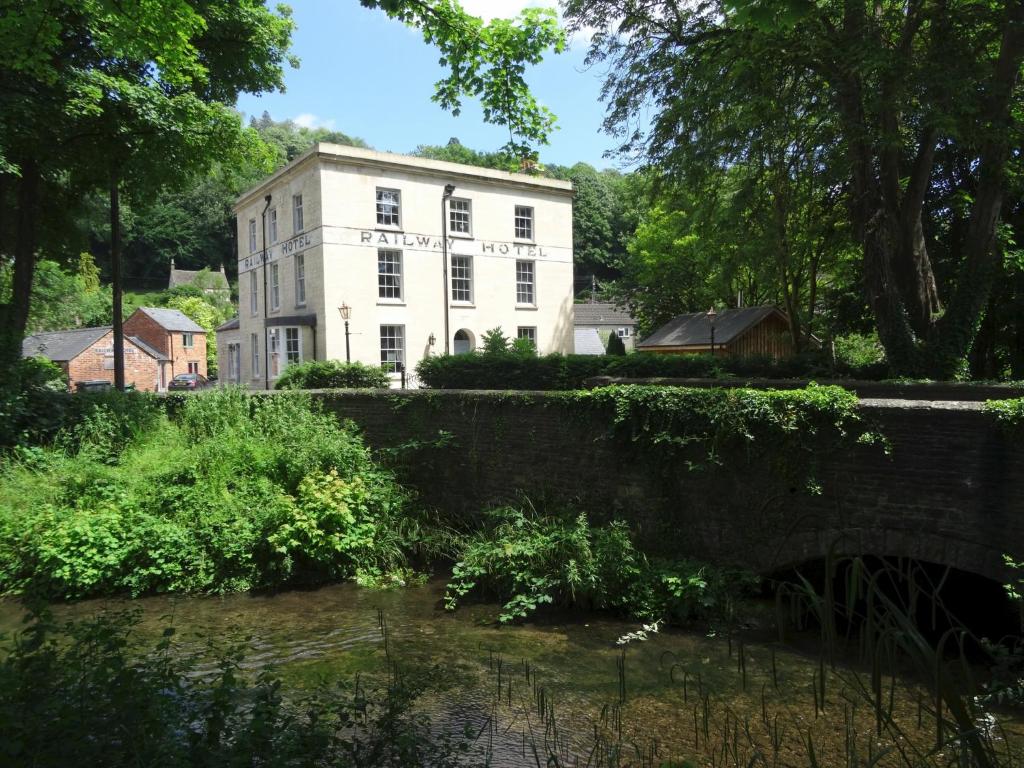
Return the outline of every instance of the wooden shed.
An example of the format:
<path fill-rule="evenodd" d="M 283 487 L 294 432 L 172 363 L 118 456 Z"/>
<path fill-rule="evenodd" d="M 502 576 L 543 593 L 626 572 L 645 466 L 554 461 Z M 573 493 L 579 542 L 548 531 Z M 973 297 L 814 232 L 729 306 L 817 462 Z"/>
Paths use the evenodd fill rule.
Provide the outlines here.
<path fill-rule="evenodd" d="M 736 356 L 764 356 L 777 359 L 791 357 L 796 353 L 787 316 L 774 306 L 756 307 L 720 310 L 715 317 L 713 334 L 714 354 Z M 712 324 L 706 312 L 697 312 L 677 316 L 636 345 L 638 351 L 675 354 L 686 353 L 712 353 Z"/>

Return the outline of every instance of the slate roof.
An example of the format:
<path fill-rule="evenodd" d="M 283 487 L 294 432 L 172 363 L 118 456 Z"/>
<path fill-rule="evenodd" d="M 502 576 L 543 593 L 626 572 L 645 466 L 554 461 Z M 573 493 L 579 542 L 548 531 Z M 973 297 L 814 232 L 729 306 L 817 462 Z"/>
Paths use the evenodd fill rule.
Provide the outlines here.
<path fill-rule="evenodd" d="M 215 329 L 216 332 L 235 330 L 240 328 L 239 316 L 235 316 L 222 324 Z"/>
<path fill-rule="evenodd" d="M 697 312 L 677 316 L 651 334 L 637 345 L 640 348 L 663 346 L 669 347 L 706 346 L 710 345 L 710 327 L 706 312 Z M 762 306 L 736 309 L 725 309 L 718 311 L 715 321 L 715 343 L 724 345 L 735 339 L 752 327 L 773 314 L 783 314 L 773 306 Z"/>
<path fill-rule="evenodd" d="M 604 346 L 601 341 L 598 331 L 593 328 L 576 328 L 574 331 L 574 353 L 584 355 L 603 355 L 606 351 Z"/>
<path fill-rule="evenodd" d="M 184 270 L 175 268 L 172 261 L 168 284 L 168 288 L 173 288 L 180 285 L 191 285 L 202 270 Z M 218 290 L 229 291 L 230 289 L 226 276 L 223 272 L 208 270 L 207 273 L 211 280 L 211 287 L 204 290 Z"/>
<path fill-rule="evenodd" d="M 112 331 L 111 326 L 72 329 L 34 334 L 25 338 L 22 347 L 22 355 L 26 357 L 39 355 L 56 362 L 69 362 Z M 147 344 L 137 337 L 127 335 L 125 338 L 145 353 L 160 361 L 169 361 L 170 358 Z"/>
<path fill-rule="evenodd" d="M 181 332 L 206 333 L 204 329 L 179 310 L 166 308 L 139 307 L 137 311 L 141 311 L 162 326 L 165 330 Z"/>
<path fill-rule="evenodd" d="M 39 355 L 56 362 L 66 362 L 74 359 L 86 349 L 112 330 L 110 326 L 100 327 L 81 328 L 39 333 L 28 336 L 23 340 L 22 349 L 22 356 L 27 357 Z"/>
<path fill-rule="evenodd" d="M 622 326 L 635 326 L 636 322 L 627 312 L 610 303 L 574 304 L 574 326 L 579 327 L 586 327 L 599 325 Z"/>

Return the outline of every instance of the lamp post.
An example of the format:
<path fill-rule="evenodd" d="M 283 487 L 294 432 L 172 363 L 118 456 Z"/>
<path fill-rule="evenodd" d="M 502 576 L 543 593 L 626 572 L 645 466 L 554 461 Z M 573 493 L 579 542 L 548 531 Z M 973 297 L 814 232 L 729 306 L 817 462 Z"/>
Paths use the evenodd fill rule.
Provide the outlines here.
<path fill-rule="evenodd" d="M 447 231 L 448 225 L 446 203 L 451 197 L 455 189 L 455 185 L 450 183 L 445 185 L 441 203 L 442 234 L 443 286 L 444 330 L 445 335 L 444 344 L 444 353 L 447 357 L 450 353 L 449 312 L 448 285 L 448 242 Z"/>
<path fill-rule="evenodd" d="M 717 314 L 713 305 L 706 314 L 709 322 L 710 330 L 710 347 L 711 355 L 715 356 L 715 321 Z"/>
<path fill-rule="evenodd" d="M 351 310 L 353 309 L 344 302 L 339 308 L 339 312 L 344 322 L 346 347 L 346 362 L 351 363 L 350 350 L 349 327 L 349 320 L 351 316 Z"/>

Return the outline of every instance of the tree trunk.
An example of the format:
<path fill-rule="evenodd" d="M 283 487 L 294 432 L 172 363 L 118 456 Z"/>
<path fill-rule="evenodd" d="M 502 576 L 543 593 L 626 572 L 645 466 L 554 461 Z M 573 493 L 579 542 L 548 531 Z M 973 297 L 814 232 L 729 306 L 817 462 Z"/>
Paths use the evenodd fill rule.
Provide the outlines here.
<path fill-rule="evenodd" d="M 111 257 L 112 303 L 113 352 L 114 358 L 114 385 L 117 390 L 124 391 L 125 385 L 124 358 L 124 342 L 122 312 L 121 244 L 118 177 L 116 171 L 111 175 L 110 198 Z"/>
<path fill-rule="evenodd" d="M 8 306 L 0 343 L 0 363 L 6 368 L 21 358 L 21 346 L 27 325 L 31 302 L 31 296 L 36 257 L 38 200 L 41 177 L 38 164 L 32 159 L 21 163 L 21 177 L 18 184 L 14 264 L 11 301 Z"/>

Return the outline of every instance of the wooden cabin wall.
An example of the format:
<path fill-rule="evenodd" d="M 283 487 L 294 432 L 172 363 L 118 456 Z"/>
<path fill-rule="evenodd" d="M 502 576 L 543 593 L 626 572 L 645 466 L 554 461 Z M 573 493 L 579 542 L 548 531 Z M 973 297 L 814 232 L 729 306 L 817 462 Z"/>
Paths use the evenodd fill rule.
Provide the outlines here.
<path fill-rule="evenodd" d="M 777 359 L 792 357 L 795 353 L 795 349 L 788 324 L 785 320 L 775 315 L 771 315 L 728 344 L 727 353 L 731 356 L 765 356 Z"/>

